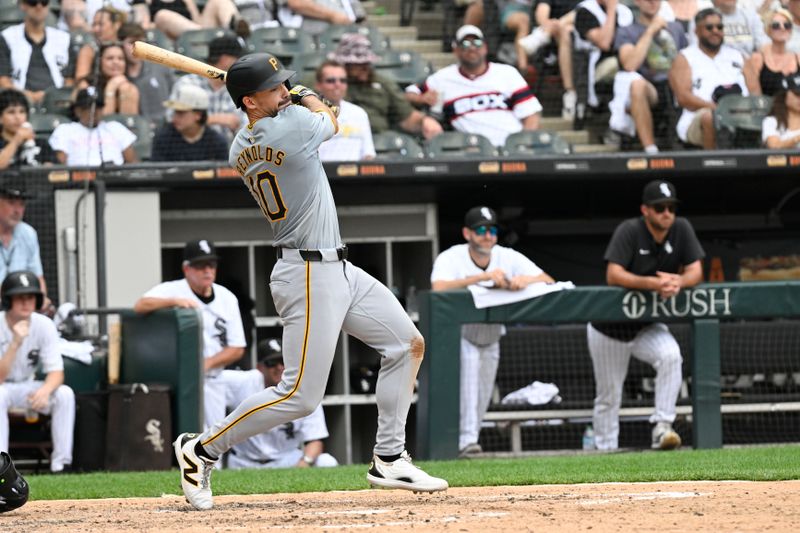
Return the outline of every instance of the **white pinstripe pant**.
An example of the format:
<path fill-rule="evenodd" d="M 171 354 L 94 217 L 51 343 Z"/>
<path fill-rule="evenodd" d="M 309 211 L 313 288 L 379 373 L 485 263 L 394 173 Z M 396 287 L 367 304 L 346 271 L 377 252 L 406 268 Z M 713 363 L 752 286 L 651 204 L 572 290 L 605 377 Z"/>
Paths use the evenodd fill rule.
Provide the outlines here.
<path fill-rule="evenodd" d="M 594 401 L 593 424 L 596 448 L 602 450 L 618 449 L 619 421 L 619 412 L 622 396 L 623 387 L 631 355 L 651 365 L 656 370 L 655 387 L 655 410 L 650 419 L 650 423 L 665 422 L 673 423 L 675 416 L 677 399 L 682 382 L 682 359 L 679 346 L 664 323 L 654 323 L 641 330 L 631 342 L 621 341 L 605 335 L 587 324 L 587 339 L 594 370 L 596 389 L 596 396 Z"/>
<path fill-rule="evenodd" d="M 478 441 L 482 420 L 488 408 L 494 387 L 499 361 L 499 341 L 485 346 L 477 346 L 462 337 L 460 355 L 460 422 L 459 449 Z"/>

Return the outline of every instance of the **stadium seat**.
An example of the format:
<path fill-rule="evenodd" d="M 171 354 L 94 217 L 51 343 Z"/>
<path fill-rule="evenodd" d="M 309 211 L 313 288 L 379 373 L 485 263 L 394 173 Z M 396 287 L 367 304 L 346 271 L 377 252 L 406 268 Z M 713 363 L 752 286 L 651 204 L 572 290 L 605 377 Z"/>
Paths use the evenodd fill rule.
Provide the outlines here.
<path fill-rule="evenodd" d="M 162 32 L 156 28 L 153 28 L 145 30 L 145 41 L 158 46 L 165 49 L 169 50 L 173 49 L 173 45 L 171 40 Z"/>
<path fill-rule="evenodd" d="M 35 133 L 35 139 L 47 141 L 55 128 L 62 123 L 68 123 L 72 121 L 63 115 L 59 114 L 46 113 L 30 114 L 29 117 L 29 121 Z"/>
<path fill-rule="evenodd" d="M 136 135 L 137 139 L 133 146 L 140 160 L 149 160 L 150 158 L 154 133 L 154 128 L 148 119 L 140 115 L 116 114 L 108 114 L 101 119 L 104 121 L 116 121 L 124 125 Z"/>
<path fill-rule="evenodd" d="M 433 72 L 431 65 L 425 62 L 421 56 L 417 53 L 412 51 L 406 51 L 386 50 L 380 54 L 380 58 L 374 65 L 374 69 L 379 73 L 387 76 L 396 80 L 399 85 L 404 88 L 409 85 L 423 81 Z"/>
<path fill-rule="evenodd" d="M 312 87 L 315 81 L 315 70 L 327 59 L 325 55 L 318 52 L 310 52 L 308 53 L 303 53 L 293 56 L 291 63 L 283 65 L 297 72 L 296 77 L 290 81 L 297 83 L 304 83 Z"/>
<path fill-rule="evenodd" d="M 370 25 L 330 25 L 318 38 L 318 43 L 322 54 L 324 55 L 335 50 L 342 35 L 346 33 L 360 33 L 368 37 L 372 45 L 372 50 L 377 54 L 381 54 L 390 48 L 390 43 L 389 38 L 382 34 L 378 28 Z"/>
<path fill-rule="evenodd" d="M 762 95 L 756 96 L 745 96 L 733 94 L 722 97 L 717 103 L 717 107 L 714 113 L 714 125 L 717 135 L 717 147 L 722 149 L 729 148 L 758 148 L 762 145 L 761 136 L 762 122 L 769 112 L 772 102 L 771 97 Z"/>
<path fill-rule="evenodd" d="M 175 51 L 179 53 L 202 61 L 206 61 L 208 56 L 210 41 L 218 37 L 221 37 L 226 35 L 235 36 L 231 31 L 218 28 L 207 28 L 203 29 L 185 31 L 176 41 L 175 46 Z"/>
<path fill-rule="evenodd" d="M 428 140 L 425 144 L 425 153 L 428 158 L 432 158 L 452 156 L 466 156 L 497 157 L 497 151 L 488 139 L 482 135 L 452 131 L 446 131 Z"/>
<path fill-rule="evenodd" d="M 273 54 L 283 61 L 282 56 L 287 55 L 292 56 L 301 53 L 314 52 L 315 46 L 312 37 L 307 33 L 294 28 L 280 27 L 257 28 L 248 39 L 247 47 L 249 52 L 268 52 Z"/>
<path fill-rule="evenodd" d="M 94 35 L 89 31 L 75 30 L 70 32 L 71 39 L 70 40 L 70 49 L 71 53 L 76 55 L 79 51 L 85 44 L 94 42 Z"/>
<path fill-rule="evenodd" d="M 74 89 L 73 87 L 62 87 L 60 88 L 52 87 L 45 90 L 43 99 L 40 108 L 40 113 L 57 114 L 67 117 L 71 116 L 72 97 Z"/>
<path fill-rule="evenodd" d="M 571 154 L 571 146 L 562 138 L 557 133 L 544 130 L 523 130 L 508 136 L 503 149 L 503 153 L 507 156 L 520 156 L 543 155 L 551 154 L 556 155 Z"/>
<path fill-rule="evenodd" d="M 420 158 L 424 157 L 424 152 L 421 146 L 415 141 L 413 137 L 403 133 L 392 131 L 387 131 L 373 135 L 373 141 L 376 154 L 376 159 L 381 160 L 416 158 Z"/>

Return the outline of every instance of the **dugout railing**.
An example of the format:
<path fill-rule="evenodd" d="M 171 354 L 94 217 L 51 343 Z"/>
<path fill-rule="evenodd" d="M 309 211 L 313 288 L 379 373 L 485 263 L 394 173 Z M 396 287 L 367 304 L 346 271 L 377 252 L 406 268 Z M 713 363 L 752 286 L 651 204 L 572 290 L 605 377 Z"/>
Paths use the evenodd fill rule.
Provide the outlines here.
<path fill-rule="evenodd" d="M 429 459 L 449 459 L 458 456 L 459 384 L 459 349 L 461 325 L 471 323 L 532 324 L 549 325 L 585 323 L 591 321 L 659 321 L 671 324 L 686 324 L 691 328 L 689 367 L 692 382 L 690 402 L 678 407 L 678 414 L 691 417 L 692 446 L 696 448 L 717 448 L 723 446 L 722 415 L 730 413 L 800 411 L 800 401 L 794 397 L 767 396 L 750 398 L 747 402 L 723 403 L 721 396 L 721 331 L 727 334 L 743 320 L 800 318 L 800 282 L 778 282 L 702 284 L 668 300 L 661 300 L 653 293 L 606 287 L 579 287 L 516 303 L 481 309 L 475 308 L 471 294 L 465 290 L 420 293 L 420 329 L 426 339 L 426 355 L 420 372 L 417 411 L 417 455 Z M 524 409 L 489 412 L 486 418 L 511 423 L 512 433 L 524 421 L 591 416 L 591 403 L 581 409 L 561 408 L 557 405 L 536 409 Z M 743 364 L 752 373 L 769 367 L 769 356 L 757 356 Z M 647 415 L 653 411 L 651 406 L 625 407 L 620 416 Z M 800 373 L 800 351 L 790 351 L 788 366 Z M 516 440 L 512 434 L 512 449 Z"/>

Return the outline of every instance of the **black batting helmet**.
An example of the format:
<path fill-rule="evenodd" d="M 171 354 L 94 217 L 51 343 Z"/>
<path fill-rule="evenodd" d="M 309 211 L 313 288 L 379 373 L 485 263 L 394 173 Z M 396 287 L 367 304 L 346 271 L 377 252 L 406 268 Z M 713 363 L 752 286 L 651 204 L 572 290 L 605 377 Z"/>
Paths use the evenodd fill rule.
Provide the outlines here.
<path fill-rule="evenodd" d="M 29 494 L 29 488 L 28 484 L 22 475 L 18 473 L 8 453 L 4 452 L 0 452 L 0 513 L 11 511 L 22 506 L 27 502 Z"/>
<path fill-rule="evenodd" d="M 36 308 L 40 309 L 43 303 L 44 295 L 37 275 L 29 271 L 18 271 L 10 273 L 5 279 L 0 287 L 0 299 L 2 304 L 2 308 L 7 310 L 11 308 L 11 296 L 27 294 L 32 294 L 36 296 Z"/>
<path fill-rule="evenodd" d="M 231 66 L 226 75 L 226 87 L 237 108 L 243 108 L 242 97 L 271 88 L 286 81 L 295 74 L 295 71 L 285 69 L 279 59 L 270 53 L 254 53 L 242 56 Z"/>

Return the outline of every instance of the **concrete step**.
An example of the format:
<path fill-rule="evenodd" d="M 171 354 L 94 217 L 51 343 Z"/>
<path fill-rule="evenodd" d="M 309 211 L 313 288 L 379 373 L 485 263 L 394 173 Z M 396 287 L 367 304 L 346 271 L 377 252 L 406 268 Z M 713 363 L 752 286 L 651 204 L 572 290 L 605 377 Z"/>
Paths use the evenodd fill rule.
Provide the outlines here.
<path fill-rule="evenodd" d="M 413 27 L 407 27 L 392 26 L 388 27 L 381 27 L 380 30 L 384 35 L 390 38 L 391 44 L 395 41 L 413 41 L 417 40 L 417 30 Z"/>
<path fill-rule="evenodd" d="M 368 17 L 367 23 L 371 25 L 382 29 L 388 27 L 400 27 L 400 14 L 385 14 L 383 15 L 377 15 Z"/>
<path fill-rule="evenodd" d="M 614 153 L 619 151 L 618 147 L 602 144 L 577 144 L 573 146 L 573 153 L 580 154 L 608 153 Z"/>
<path fill-rule="evenodd" d="M 545 130 L 556 131 L 560 133 L 566 131 L 572 131 L 572 121 L 562 119 L 561 117 L 540 117 L 539 128 Z"/>
<path fill-rule="evenodd" d="M 569 143 L 574 145 L 579 144 L 588 144 L 591 142 L 589 133 L 587 130 L 583 130 L 575 131 L 570 129 L 568 130 L 562 130 L 558 131 L 559 136 Z"/>
<path fill-rule="evenodd" d="M 441 42 L 434 40 L 402 41 L 398 40 L 399 41 L 392 40 L 391 45 L 392 49 L 399 50 L 405 50 L 414 51 L 424 55 L 439 53 L 441 52 Z"/>

